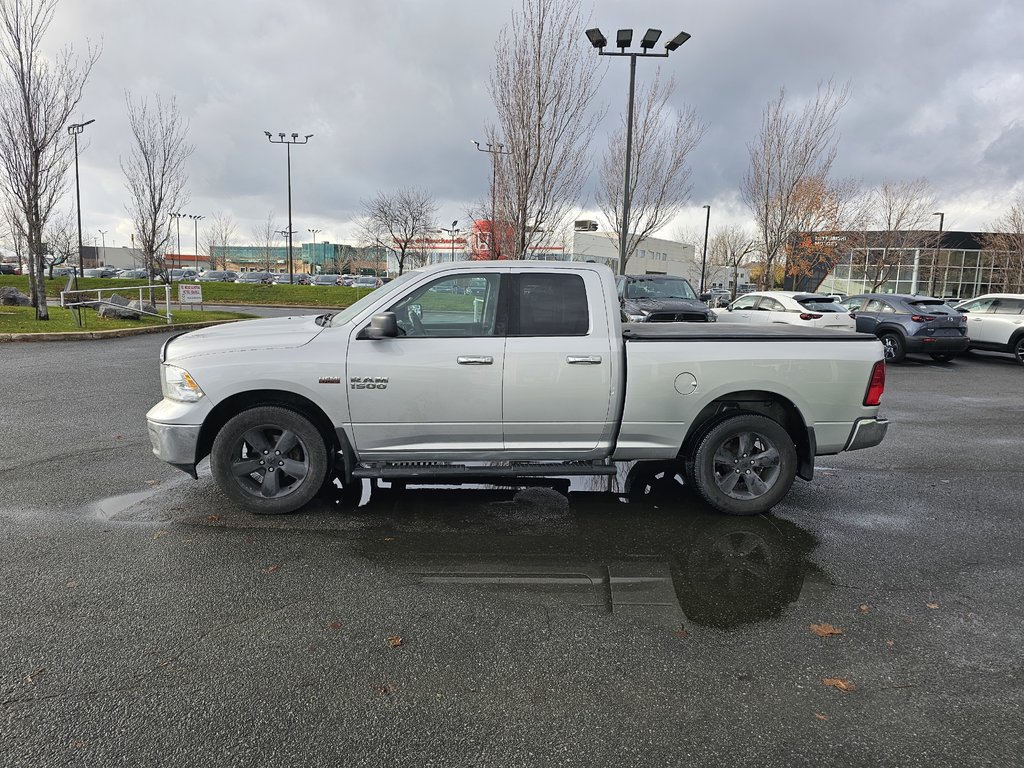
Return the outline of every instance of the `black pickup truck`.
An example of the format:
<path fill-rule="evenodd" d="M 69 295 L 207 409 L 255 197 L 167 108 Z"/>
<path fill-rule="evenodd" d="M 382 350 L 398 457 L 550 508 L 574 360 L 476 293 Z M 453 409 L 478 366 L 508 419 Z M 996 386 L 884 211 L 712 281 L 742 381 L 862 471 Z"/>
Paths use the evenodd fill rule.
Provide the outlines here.
<path fill-rule="evenodd" d="M 700 301 L 689 282 L 683 278 L 665 275 L 621 275 L 616 277 L 616 290 L 622 310 L 630 322 L 716 322 L 717 316 L 704 302 Z"/>

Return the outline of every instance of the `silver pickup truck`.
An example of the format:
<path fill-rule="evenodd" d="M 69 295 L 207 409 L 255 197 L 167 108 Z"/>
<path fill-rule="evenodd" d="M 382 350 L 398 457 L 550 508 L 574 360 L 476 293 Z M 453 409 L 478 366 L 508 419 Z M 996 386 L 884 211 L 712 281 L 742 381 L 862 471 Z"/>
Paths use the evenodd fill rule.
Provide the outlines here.
<path fill-rule="evenodd" d="M 424 483 L 616 474 L 618 462 L 669 462 L 712 507 L 729 514 L 755 514 L 768 510 L 786 494 L 796 476 L 811 480 L 815 457 L 878 445 L 889 423 L 877 417 L 885 376 L 882 346 L 873 335 L 787 327 L 780 329 L 702 323 L 622 324 L 612 271 L 593 263 L 473 261 L 444 264 L 408 272 L 337 313 L 234 323 L 174 336 L 161 349 L 162 400 L 146 414 L 153 451 L 160 458 L 195 476 L 197 463 L 209 455 L 213 477 L 227 496 L 252 512 L 274 514 L 297 510 L 332 482 L 350 488 L 368 478 Z"/>

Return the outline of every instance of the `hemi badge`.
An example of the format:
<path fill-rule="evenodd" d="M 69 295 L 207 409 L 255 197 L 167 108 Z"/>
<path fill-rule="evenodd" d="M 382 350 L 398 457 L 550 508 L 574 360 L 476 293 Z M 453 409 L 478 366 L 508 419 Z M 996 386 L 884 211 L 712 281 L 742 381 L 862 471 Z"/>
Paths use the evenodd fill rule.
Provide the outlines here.
<path fill-rule="evenodd" d="M 323 384 L 341 384 L 341 378 L 332 376 L 324 376 L 319 378 L 318 383 Z"/>

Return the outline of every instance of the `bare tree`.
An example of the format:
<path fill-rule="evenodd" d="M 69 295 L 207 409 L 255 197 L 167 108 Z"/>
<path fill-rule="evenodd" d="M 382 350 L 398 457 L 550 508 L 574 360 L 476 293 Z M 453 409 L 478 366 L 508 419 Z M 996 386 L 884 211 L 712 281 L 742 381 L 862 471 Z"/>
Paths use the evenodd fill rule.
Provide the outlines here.
<path fill-rule="evenodd" d="M 1008 211 L 988 226 L 990 233 L 982 238 L 982 244 L 992 264 L 1000 262 L 1004 267 L 1002 274 L 1002 284 L 999 289 L 1006 292 L 1024 292 L 1024 195 L 1020 195 L 1015 200 Z"/>
<path fill-rule="evenodd" d="M 66 129 L 99 52 L 91 47 L 83 58 L 76 57 L 70 45 L 53 57 L 44 54 L 41 43 L 54 17 L 58 0 L 0 0 L 0 187 L 14 205 L 13 227 L 26 244 L 31 296 L 38 320 L 49 320 L 44 283 L 43 231 L 64 188 L 65 178 L 71 161 L 70 144 Z"/>
<path fill-rule="evenodd" d="M 496 47 L 496 58 L 488 86 L 497 114 L 497 125 L 488 131 L 490 143 L 503 145 L 508 154 L 495 155 L 495 181 L 499 223 L 495 234 L 510 241 L 503 255 L 516 259 L 528 258 L 532 249 L 544 239 L 546 231 L 558 230 L 576 205 L 587 176 L 589 146 L 600 117 L 590 111 L 603 69 L 584 42 L 580 33 L 586 26 L 578 0 L 522 0 L 520 12 L 514 12 L 510 24 L 501 31 Z"/>
<path fill-rule="evenodd" d="M 47 271 L 47 277 L 53 279 L 53 268 L 58 265 L 69 263 L 73 256 L 77 254 L 77 225 L 74 213 L 69 209 L 55 214 L 48 223 L 45 232 L 45 241 L 49 247 L 44 257 L 44 264 Z"/>
<path fill-rule="evenodd" d="M 801 185 L 811 179 L 827 180 L 837 152 L 837 125 L 840 113 L 848 100 L 848 87 L 837 88 L 832 81 L 818 85 L 815 96 L 809 100 L 797 115 L 789 110 L 784 88 L 764 109 L 760 131 L 755 140 L 748 144 L 750 166 L 741 184 L 741 196 L 754 215 L 758 230 L 762 260 L 761 285 L 771 287 L 775 279 L 777 263 L 796 228 Z"/>
<path fill-rule="evenodd" d="M 398 275 L 402 274 L 408 260 L 411 266 L 418 266 L 423 260 L 423 251 L 417 247 L 426 236 L 436 231 L 436 217 L 438 206 L 432 194 L 423 189 L 408 187 L 391 194 L 381 192 L 368 201 L 362 201 L 364 214 L 357 227 L 366 244 L 390 249 L 394 252 L 398 265 Z"/>
<path fill-rule="evenodd" d="M 232 245 L 237 235 L 237 224 L 231 215 L 222 211 L 216 211 L 204 229 L 203 247 L 207 255 L 211 270 L 227 270 L 228 247 Z"/>
<path fill-rule="evenodd" d="M 642 241 L 667 225 L 681 210 L 690 197 L 691 169 L 686 162 L 689 155 L 702 139 L 707 129 L 690 106 L 677 113 L 667 103 L 675 89 L 674 79 L 662 84 L 659 71 L 649 86 L 640 88 L 634 112 L 631 171 L 629 180 L 630 212 L 625 254 L 620 256 L 619 272 L 625 273 L 626 265 Z M 622 231 L 626 129 L 624 116 L 623 123 L 611 136 L 601 166 L 595 201 L 619 239 Z"/>
<path fill-rule="evenodd" d="M 276 259 L 274 253 L 279 244 L 278 234 L 281 230 L 275 219 L 274 214 L 271 210 L 267 215 L 266 219 L 253 227 L 252 232 L 253 241 L 257 248 L 257 264 L 262 271 L 271 271 L 276 265 Z"/>
<path fill-rule="evenodd" d="M 865 232 L 872 230 L 871 239 L 861 241 L 866 253 L 866 278 L 871 284 L 871 290 L 876 291 L 893 277 L 903 251 L 924 245 L 924 235 L 920 230 L 927 229 L 934 209 L 934 199 L 927 179 L 920 178 L 911 181 L 895 182 L 886 181 L 869 191 L 865 199 L 865 222 L 862 228 Z"/>
<path fill-rule="evenodd" d="M 792 200 L 793 221 L 792 228 L 793 232 L 785 248 L 785 274 L 795 285 L 804 280 L 818 276 L 818 283 L 834 266 L 848 242 L 845 232 L 862 228 L 864 219 L 863 196 L 858 182 L 852 179 L 832 180 L 827 177 L 815 176 L 803 179 L 795 188 Z"/>
<path fill-rule="evenodd" d="M 739 281 L 739 269 L 756 251 L 757 240 L 743 227 L 736 225 L 730 225 L 716 230 L 709 240 L 708 249 L 708 280 L 713 282 L 720 273 L 731 277 L 732 288 L 730 297 L 735 299 Z"/>
<path fill-rule="evenodd" d="M 139 238 L 143 259 L 148 269 L 164 271 L 165 267 L 156 257 L 164 251 L 171 237 L 170 214 L 187 206 L 189 199 L 186 189 L 188 178 L 184 167 L 195 146 L 187 142 L 188 125 L 181 116 L 176 101 L 173 97 L 166 101 L 157 96 L 152 107 L 144 97 L 137 101 L 127 92 L 126 99 L 129 123 L 134 140 L 128 158 L 120 161 L 130 199 L 126 207 Z"/>

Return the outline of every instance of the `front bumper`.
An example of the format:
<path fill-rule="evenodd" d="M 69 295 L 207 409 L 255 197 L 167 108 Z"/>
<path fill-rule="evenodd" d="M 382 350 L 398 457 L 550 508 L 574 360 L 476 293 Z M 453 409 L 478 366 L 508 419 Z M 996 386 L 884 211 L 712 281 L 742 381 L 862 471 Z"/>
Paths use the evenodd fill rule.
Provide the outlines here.
<path fill-rule="evenodd" d="M 147 419 L 148 430 L 153 452 L 160 459 L 195 477 L 196 452 L 201 428 L 199 425 L 180 425 L 163 423 Z"/>
<path fill-rule="evenodd" d="M 846 445 L 843 450 L 847 451 L 867 448 L 875 446 L 881 443 L 885 436 L 889 425 L 889 420 L 873 418 L 858 419 L 855 423 Z"/>

